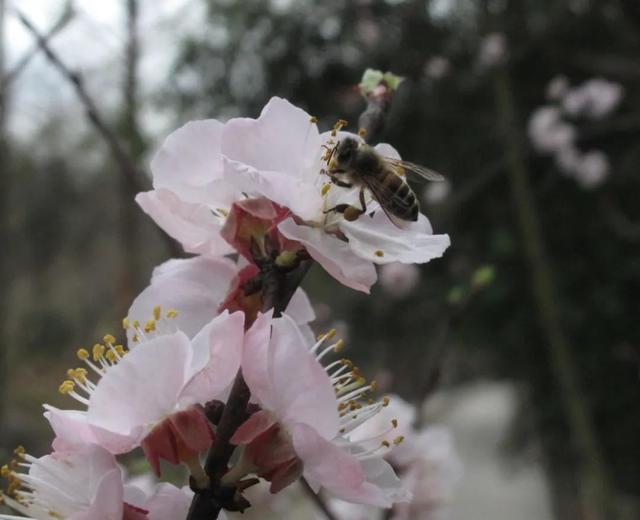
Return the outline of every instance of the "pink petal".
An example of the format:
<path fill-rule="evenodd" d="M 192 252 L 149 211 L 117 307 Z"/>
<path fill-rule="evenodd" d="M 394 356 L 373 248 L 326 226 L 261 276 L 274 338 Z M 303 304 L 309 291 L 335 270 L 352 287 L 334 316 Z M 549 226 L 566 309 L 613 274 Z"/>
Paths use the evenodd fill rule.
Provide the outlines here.
<path fill-rule="evenodd" d="M 305 324 L 315 320 L 316 318 L 315 312 L 307 294 L 302 288 L 298 288 L 295 292 L 288 305 L 285 312 L 289 316 L 299 325 Z"/>
<path fill-rule="evenodd" d="M 233 381 L 240 367 L 244 338 L 244 314 L 240 312 L 230 313 L 226 311 L 215 318 L 198 333 L 192 341 L 193 351 L 193 357 L 190 369 L 190 378 L 181 392 L 179 398 L 180 403 L 198 403 L 203 404 L 207 401 L 218 397 Z"/>
<path fill-rule="evenodd" d="M 271 485 L 270 488 L 270 492 L 274 494 L 279 492 L 300 478 L 303 472 L 303 465 L 299 458 L 293 458 L 288 462 L 278 467 L 270 476 Z"/>
<path fill-rule="evenodd" d="M 179 441 L 190 450 L 196 453 L 201 452 L 209 448 L 214 438 L 214 436 L 208 421 L 202 409 L 198 407 L 191 407 L 191 408 L 173 413 L 168 419 L 171 423 L 175 434 Z"/>
<path fill-rule="evenodd" d="M 214 256 L 224 255 L 233 252 L 231 248 L 222 238 L 219 233 L 222 224 L 221 219 L 213 215 L 210 209 L 205 205 L 185 202 L 180 199 L 172 192 L 165 189 L 160 189 L 141 193 L 136 196 L 136 201 L 145 212 L 168 234 L 182 244 L 186 252 Z"/>
<path fill-rule="evenodd" d="M 282 206 L 287 208 L 303 220 L 312 220 L 318 217 L 319 210 L 322 206 L 322 199 L 319 188 L 312 184 L 305 181 L 300 177 L 277 171 L 256 169 L 244 163 L 224 158 L 224 180 L 232 184 L 239 191 L 245 192 L 251 196 L 263 196 Z"/>
<path fill-rule="evenodd" d="M 90 508 L 84 512 L 76 513 L 70 516 L 68 520 L 94 520 L 99 518 L 110 519 L 118 519 L 123 518 L 123 491 L 122 476 L 120 471 L 117 467 L 102 475 L 95 492 Z"/>
<path fill-rule="evenodd" d="M 202 120 L 189 122 L 168 136 L 154 157 L 151 162 L 155 188 L 167 188 L 177 192 L 182 186 L 201 186 L 221 176 L 222 163 L 220 153 L 220 145 L 224 124 L 216 120 Z"/>
<path fill-rule="evenodd" d="M 108 431 L 90 424 L 87 412 L 71 410 L 60 410 L 45 404 L 45 415 L 56 435 L 52 445 L 56 451 L 64 451 L 77 449 L 81 446 L 92 444 L 98 444 L 111 453 L 118 454 L 130 451 L 135 445 L 137 439 L 133 436 L 122 435 Z"/>
<path fill-rule="evenodd" d="M 432 259 L 440 257 L 450 245 L 449 235 L 433 235 L 429 222 L 424 215 L 420 215 L 417 222 L 408 224 L 404 229 L 400 229 L 394 225 L 382 211 L 377 211 L 373 217 L 360 218 L 353 222 L 341 221 L 340 227 L 349 240 L 349 245 L 355 254 L 364 259 L 377 263 L 384 264 L 392 262 L 413 263 L 425 263 Z"/>
<path fill-rule="evenodd" d="M 267 103 L 258 119 L 241 118 L 229 120 L 223 131 L 221 148 L 222 154 L 231 160 L 241 162 L 258 170 L 280 172 L 296 177 L 315 163 L 316 158 L 321 154 L 319 131 L 316 124 L 311 122 L 311 117 L 303 110 L 280 98 L 274 97 Z"/>
<path fill-rule="evenodd" d="M 275 404 L 275 398 L 270 377 L 269 376 L 267 360 L 268 358 L 268 346 L 271 333 L 271 320 L 272 312 L 263 314 L 259 314 L 252 326 L 246 333 L 242 361 L 242 369 L 245 380 L 252 394 L 252 399 L 257 400 L 261 405 L 267 409 L 272 409 Z"/>
<path fill-rule="evenodd" d="M 181 331 L 170 335 L 159 336 L 140 345 L 126 355 L 102 377 L 90 398 L 88 414 L 90 423 L 105 430 L 123 435 L 142 435 L 147 428 L 173 411 L 176 405 L 179 394 L 183 387 L 187 371 L 191 363 L 192 349 L 188 339 Z"/>
<path fill-rule="evenodd" d="M 304 465 L 304 475 L 318 484 L 332 491 L 337 489 L 352 490 L 359 490 L 364 482 L 364 475 L 359 461 L 353 456 L 321 436 L 310 426 L 301 423 L 292 426 L 289 431 L 292 436 L 294 448 Z"/>
<path fill-rule="evenodd" d="M 149 512 L 148 516 L 149 520 L 181 520 L 187 517 L 188 512 L 191 502 L 193 496 L 193 492 L 187 488 L 181 489 L 167 483 L 161 483 L 156 488 L 153 494 L 147 501 L 144 506 Z M 218 517 L 222 520 L 222 515 Z"/>
<path fill-rule="evenodd" d="M 286 425 L 299 422 L 309 425 L 322 437 L 331 438 L 337 434 L 339 427 L 339 417 L 334 389 L 325 370 L 309 350 L 309 345 L 293 320 L 286 315 L 273 320 L 271 340 L 268 347 L 269 354 L 268 363 L 269 375 L 275 399 L 275 412 L 282 423 Z"/>
<path fill-rule="evenodd" d="M 201 257 L 194 258 L 170 260 L 159 266 L 154 271 L 151 283 L 134 301 L 128 313 L 129 322 L 137 321 L 144 323 L 153 316 L 153 308 L 159 304 L 163 311 L 176 310 L 178 315 L 170 322 L 191 338 L 199 331 L 218 313 L 218 309 L 225 297 L 238 270 L 234 262 L 224 258 L 216 259 Z M 128 333 L 131 337 L 134 333 L 130 328 Z"/>
<path fill-rule="evenodd" d="M 268 412 L 261 410 L 251 415 L 236 431 L 231 439 L 231 443 L 235 445 L 248 444 L 275 424 L 275 418 Z"/>
<path fill-rule="evenodd" d="M 349 244 L 317 228 L 297 225 L 293 219 L 287 219 L 279 225 L 280 232 L 289 239 L 296 240 L 304 244 L 312 257 L 316 260 L 335 278 L 346 286 L 369 294 L 371 287 L 377 279 L 376 271 L 372 263 L 355 254 Z"/>

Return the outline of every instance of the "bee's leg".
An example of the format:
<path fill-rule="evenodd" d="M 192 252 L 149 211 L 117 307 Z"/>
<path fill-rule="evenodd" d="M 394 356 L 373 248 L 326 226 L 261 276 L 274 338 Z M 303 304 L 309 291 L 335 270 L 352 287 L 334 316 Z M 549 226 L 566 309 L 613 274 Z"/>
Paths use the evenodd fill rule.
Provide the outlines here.
<path fill-rule="evenodd" d="M 352 188 L 353 186 L 352 184 L 345 182 L 341 180 L 336 177 L 331 173 L 327 173 L 332 183 L 335 184 L 340 187 L 347 188 Z"/>
<path fill-rule="evenodd" d="M 361 188 L 359 194 L 359 199 L 361 206 L 361 214 L 362 214 L 366 213 L 367 209 L 366 203 L 365 199 L 364 188 Z"/>
<path fill-rule="evenodd" d="M 366 204 L 364 193 L 364 188 L 361 188 L 359 195 L 359 199 L 361 206 L 361 208 L 347 204 L 340 204 L 323 212 L 326 214 L 333 211 L 342 214 L 346 220 L 351 222 L 357 220 L 362 214 L 366 213 L 367 209 Z"/>

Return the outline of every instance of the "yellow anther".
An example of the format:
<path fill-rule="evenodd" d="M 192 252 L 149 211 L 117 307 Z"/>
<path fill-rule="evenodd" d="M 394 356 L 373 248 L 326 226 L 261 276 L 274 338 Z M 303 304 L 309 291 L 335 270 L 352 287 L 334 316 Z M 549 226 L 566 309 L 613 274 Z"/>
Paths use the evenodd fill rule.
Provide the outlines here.
<path fill-rule="evenodd" d="M 114 336 L 110 334 L 106 334 L 103 338 L 104 342 L 108 344 L 112 344 L 115 343 L 116 340 Z"/>
<path fill-rule="evenodd" d="M 366 129 L 362 128 L 359 128 L 358 133 L 359 136 L 363 138 L 364 138 L 367 132 Z"/>
<path fill-rule="evenodd" d="M 26 450 L 23 445 L 18 445 L 14 450 L 14 454 L 20 458 L 23 458 L 26 452 Z"/>
<path fill-rule="evenodd" d="M 81 383 L 85 383 L 86 381 L 87 373 L 88 373 L 86 369 L 82 368 L 76 368 L 74 371 L 74 375 L 71 377 L 73 377 L 78 381 Z"/>
<path fill-rule="evenodd" d="M 94 361 L 97 361 L 101 359 L 104 355 L 104 353 L 106 349 L 104 345 L 99 344 L 95 344 L 93 347 L 92 352 Z"/>
<path fill-rule="evenodd" d="M 381 250 L 377 250 L 373 253 L 378 257 L 382 257 L 384 256 L 384 252 Z"/>
<path fill-rule="evenodd" d="M 394 445 L 398 446 L 398 445 L 402 443 L 404 439 L 404 436 L 397 436 L 393 441 Z"/>
<path fill-rule="evenodd" d="M 335 328 L 331 328 L 325 335 L 325 339 L 329 339 L 333 338 L 336 334 L 336 330 Z"/>
<path fill-rule="evenodd" d="M 370 382 L 371 391 L 375 391 L 377 388 L 377 382 L 374 380 Z"/>
<path fill-rule="evenodd" d="M 382 400 L 382 403 L 384 407 L 388 406 L 390 402 L 390 398 L 388 396 L 384 396 Z"/>
<path fill-rule="evenodd" d="M 65 380 L 59 387 L 58 392 L 64 395 L 65 395 L 73 391 L 75 387 L 75 383 L 73 381 L 69 380 Z"/>
<path fill-rule="evenodd" d="M 310 117 L 310 120 L 309 120 L 311 124 L 316 124 L 318 122 L 318 118 L 315 116 Z"/>
<path fill-rule="evenodd" d="M 160 319 L 161 315 L 161 306 L 157 305 L 153 307 L 153 316 L 156 321 Z"/>
<path fill-rule="evenodd" d="M 384 439 L 381 443 L 381 446 L 386 447 L 384 448 L 389 448 L 391 445 L 389 441 L 385 440 Z"/>
<path fill-rule="evenodd" d="M 126 351 L 123 345 L 119 344 L 114 346 L 115 351 L 121 356 L 124 356 L 126 353 Z"/>
<path fill-rule="evenodd" d="M 217 210 L 216 211 L 222 215 L 222 216 L 227 217 L 229 213 L 225 209 L 221 208 L 217 208 Z"/>
<path fill-rule="evenodd" d="M 139 341 L 139 338 L 137 334 L 135 334 L 134 336 L 133 334 L 132 340 L 134 343 Z"/>
<path fill-rule="evenodd" d="M 118 358 L 114 351 L 110 350 L 106 352 L 105 356 L 108 361 L 112 363 L 113 363 L 117 362 Z"/>
<path fill-rule="evenodd" d="M 7 464 L 4 464 L 0 470 L 0 475 L 4 478 L 8 478 L 11 474 L 11 472 Z"/>
<path fill-rule="evenodd" d="M 172 310 L 167 311 L 166 316 L 167 318 L 172 319 L 176 317 L 177 317 L 178 313 L 175 309 L 170 309 Z"/>
<path fill-rule="evenodd" d="M 331 185 L 327 183 L 328 184 L 324 184 L 321 190 L 321 195 L 323 196 L 327 194 L 331 187 Z"/>
<path fill-rule="evenodd" d="M 339 339 L 334 346 L 334 352 L 338 353 L 344 347 L 344 343 L 345 343 L 343 339 Z"/>
<path fill-rule="evenodd" d="M 122 319 L 122 328 L 125 330 L 127 330 L 129 326 L 129 321 L 128 317 L 126 317 Z"/>
<path fill-rule="evenodd" d="M 79 348 L 76 353 L 76 355 L 80 360 L 84 360 L 88 359 L 89 355 L 89 353 L 86 349 L 82 348 Z"/>
<path fill-rule="evenodd" d="M 341 364 L 346 366 L 349 367 L 353 366 L 353 364 L 351 360 L 346 358 L 344 358 L 340 360 L 340 362 Z"/>
<path fill-rule="evenodd" d="M 156 323 L 154 319 L 151 319 L 147 321 L 144 327 L 144 332 L 147 333 L 151 332 L 156 330 Z"/>
<path fill-rule="evenodd" d="M 133 323 L 133 327 L 134 329 L 138 329 L 140 328 L 140 324 L 139 320 L 134 320 Z"/>
<path fill-rule="evenodd" d="M 398 426 L 398 420 L 396 419 L 392 419 L 391 421 L 391 425 L 392 423 L 393 428 L 397 428 Z"/>

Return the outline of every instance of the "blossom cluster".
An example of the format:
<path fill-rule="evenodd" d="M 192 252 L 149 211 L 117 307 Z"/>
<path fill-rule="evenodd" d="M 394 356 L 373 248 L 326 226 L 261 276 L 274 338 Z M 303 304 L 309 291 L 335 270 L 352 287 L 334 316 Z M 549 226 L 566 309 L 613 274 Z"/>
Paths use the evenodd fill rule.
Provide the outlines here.
<path fill-rule="evenodd" d="M 552 156 L 561 172 L 567 176 L 573 178 L 585 189 L 593 189 L 602 184 L 611 171 L 608 156 L 600 150 L 583 151 L 577 147 L 578 133 L 576 125 L 581 120 L 598 120 L 606 117 L 614 111 L 621 101 L 624 93 L 620 85 L 601 78 L 593 78 L 578 86 L 572 88 L 565 76 L 558 76 L 549 83 L 546 94 L 549 103 L 536 109 L 530 117 L 528 127 L 529 136 L 533 146 L 539 153 Z"/>
<path fill-rule="evenodd" d="M 350 220 L 333 208 L 357 204 L 362 194 L 333 182 L 327 172 L 337 141 L 349 137 L 362 143 L 362 136 L 343 132 L 341 121 L 332 131 L 320 133 L 316 119 L 284 99 L 272 98 L 257 119 L 206 120 L 188 123 L 168 137 L 152 161 L 153 190 L 137 195 L 137 204 L 193 257 L 169 260 L 155 269 L 149 285 L 135 298 L 123 323 L 121 339 L 108 333 L 92 346 L 76 349 L 77 365 L 69 369 L 58 391 L 77 403 L 67 409 L 45 404 L 45 415 L 55 435 L 52 453 L 36 459 L 18 447 L 13 460 L 1 469 L 8 483 L 4 499 L 7 505 L 32 519 L 177 520 L 187 518 L 192 495 L 219 485 L 241 493 L 264 479 L 275 494 L 303 477 L 314 492 L 324 492 L 345 501 L 383 508 L 411 501 L 411 489 L 398 478 L 387 453 L 405 440 L 397 418 L 388 416 L 389 397 L 375 397 L 375 382 L 367 380 L 350 360 L 336 356 L 344 344 L 333 329 L 315 337 L 310 324 L 316 316 L 304 291 L 297 287 L 278 310 L 273 307 L 269 274 L 281 281 L 306 262 L 314 260 L 341 284 L 367 293 L 377 279 L 375 264 L 416 264 L 441 256 L 450 243 L 447 235 L 435 235 L 425 215 L 400 227 L 391 221 L 377 199 L 367 193 L 367 214 Z M 217 426 L 239 379 L 252 396 L 229 442 L 240 452 L 236 461 L 219 475 L 212 475 L 202 459 L 219 437 Z M 167 483 L 142 488 L 126 478 L 115 457 L 140 449 L 158 479 L 168 464 L 184 464 L 190 472 L 190 488 L 181 489 Z M 398 158 L 396 150 L 382 143 L 375 148 L 380 155 Z"/>

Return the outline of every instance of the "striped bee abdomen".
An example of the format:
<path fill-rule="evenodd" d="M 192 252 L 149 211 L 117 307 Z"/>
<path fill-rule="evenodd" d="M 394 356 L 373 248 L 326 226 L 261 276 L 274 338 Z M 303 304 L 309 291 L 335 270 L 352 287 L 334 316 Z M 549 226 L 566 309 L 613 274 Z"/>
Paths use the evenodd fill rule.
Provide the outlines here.
<path fill-rule="evenodd" d="M 391 170 L 383 169 L 375 175 L 369 178 L 367 183 L 376 199 L 387 213 L 402 220 L 409 221 L 417 221 L 419 212 L 419 203 L 415 194 L 406 181 Z"/>

